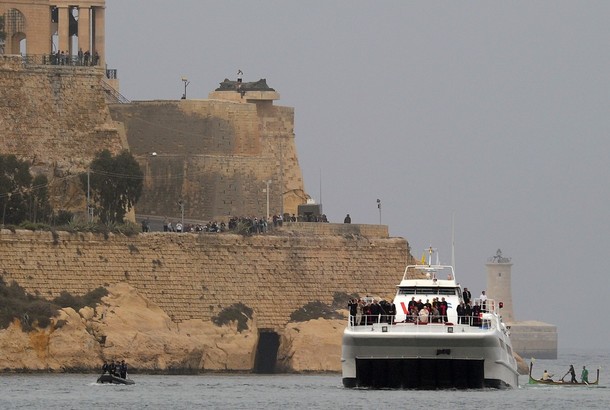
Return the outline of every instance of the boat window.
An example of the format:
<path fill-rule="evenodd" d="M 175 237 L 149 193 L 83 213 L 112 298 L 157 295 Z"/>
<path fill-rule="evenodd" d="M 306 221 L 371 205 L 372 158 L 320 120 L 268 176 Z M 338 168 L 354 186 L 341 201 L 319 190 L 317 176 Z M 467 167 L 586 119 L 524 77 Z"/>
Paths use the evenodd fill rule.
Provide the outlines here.
<path fill-rule="evenodd" d="M 438 290 L 438 288 L 434 287 L 420 287 L 415 290 L 417 290 L 417 294 L 433 295 L 437 294 Z"/>
<path fill-rule="evenodd" d="M 456 288 L 432 287 L 400 287 L 398 293 L 400 295 L 436 295 L 449 296 L 460 295 Z"/>

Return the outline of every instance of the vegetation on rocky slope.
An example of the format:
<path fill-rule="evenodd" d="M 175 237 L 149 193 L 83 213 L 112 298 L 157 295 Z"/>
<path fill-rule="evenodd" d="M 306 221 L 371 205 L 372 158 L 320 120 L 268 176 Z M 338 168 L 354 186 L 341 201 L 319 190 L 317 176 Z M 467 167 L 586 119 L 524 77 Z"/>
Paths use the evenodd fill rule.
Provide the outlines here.
<path fill-rule="evenodd" d="M 8 327 L 15 319 L 19 320 L 24 331 L 31 331 L 36 327 L 46 328 L 50 323 L 51 318 L 56 316 L 59 309 L 69 307 L 73 308 L 77 311 L 85 306 L 94 306 L 100 302 L 101 298 L 108 294 L 107 290 L 101 287 L 93 290 L 82 296 L 74 296 L 66 292 L 62 292 L 60 296 L 51 301 L 45 299 L 36 295 L 32 295 L 28 293 L 14 281 L 8 285 L 0 275 L 0 328 L 4 329 Z"/>
<path fill-rule="evenodd" d="M 237 321 L 237 330 L 241 332 L 248 329 L 247 321 L 252 318 L 253 310 L 247 306 L 242 303 L 237 303 L 225 308 L 216 316 L 212 318 L 212 322 L 218 326 L 222 326 L 227 324 L 233 321 Z"/>

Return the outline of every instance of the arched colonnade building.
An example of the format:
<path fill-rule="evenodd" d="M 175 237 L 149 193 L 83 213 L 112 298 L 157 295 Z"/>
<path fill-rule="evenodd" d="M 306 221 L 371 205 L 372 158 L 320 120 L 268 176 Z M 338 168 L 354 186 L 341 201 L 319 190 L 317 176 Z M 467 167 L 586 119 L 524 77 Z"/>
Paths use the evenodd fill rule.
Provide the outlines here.
<path fill-rule="evenodd" d="M 72 0 L 68 1 L 54 0 L 10 0 L 0 2 L 0 23 L 4 23 L 0 30 L 4 35 L 4 40 L 0 47 L 0 54 L 48 55 L 63 51 L 68 56 L 77 56 L 80 50 L 84 53 L 89 52 L 91 56 L 98 54 L 97 66 L 105 67 L 105 0 Z"/>

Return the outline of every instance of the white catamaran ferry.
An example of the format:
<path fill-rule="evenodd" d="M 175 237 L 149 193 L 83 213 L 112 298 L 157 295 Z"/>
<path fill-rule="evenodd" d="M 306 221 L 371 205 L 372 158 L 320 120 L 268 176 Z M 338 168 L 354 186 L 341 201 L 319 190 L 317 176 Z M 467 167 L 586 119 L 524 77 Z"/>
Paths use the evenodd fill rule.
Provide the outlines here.
<path fill-rule="evenodd" d="M 449 388 L 518 387 L 517 363 L 514 357 L 508 329 L 502 321 L 499 311 L 502 304 L 490 299 L 475 299 L 471 301 L 472 313 L 458 315 L 458 306 L 464 303 L 462 289 L 456 281 L 453 266 L 431 264 L 433 249 L 429 250 L 428 263 L 407 266 L 396 293 L 393 303 L 372 309 L 373 315 L 351 314 L 342 339 L 342 374 L 344 387 L 436 389 Z M 411 308 L 419 303 L 419 307 L 427 303 L 441 308 L 433 313 Z"/>

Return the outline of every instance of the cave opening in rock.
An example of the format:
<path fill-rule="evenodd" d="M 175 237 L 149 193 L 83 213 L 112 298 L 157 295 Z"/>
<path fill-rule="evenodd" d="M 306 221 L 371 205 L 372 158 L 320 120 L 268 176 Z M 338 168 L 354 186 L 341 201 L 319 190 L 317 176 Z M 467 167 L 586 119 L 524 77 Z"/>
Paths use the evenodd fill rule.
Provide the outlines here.
<path fill-rule="evenodd" d="M 259 338 L 256 353 L 254 367 L 254 373 L 265 374 L 271 374 L 275 373 L 279 344 L 279 335 L 274 331 L 270 329 L 259 329 Z"/>

